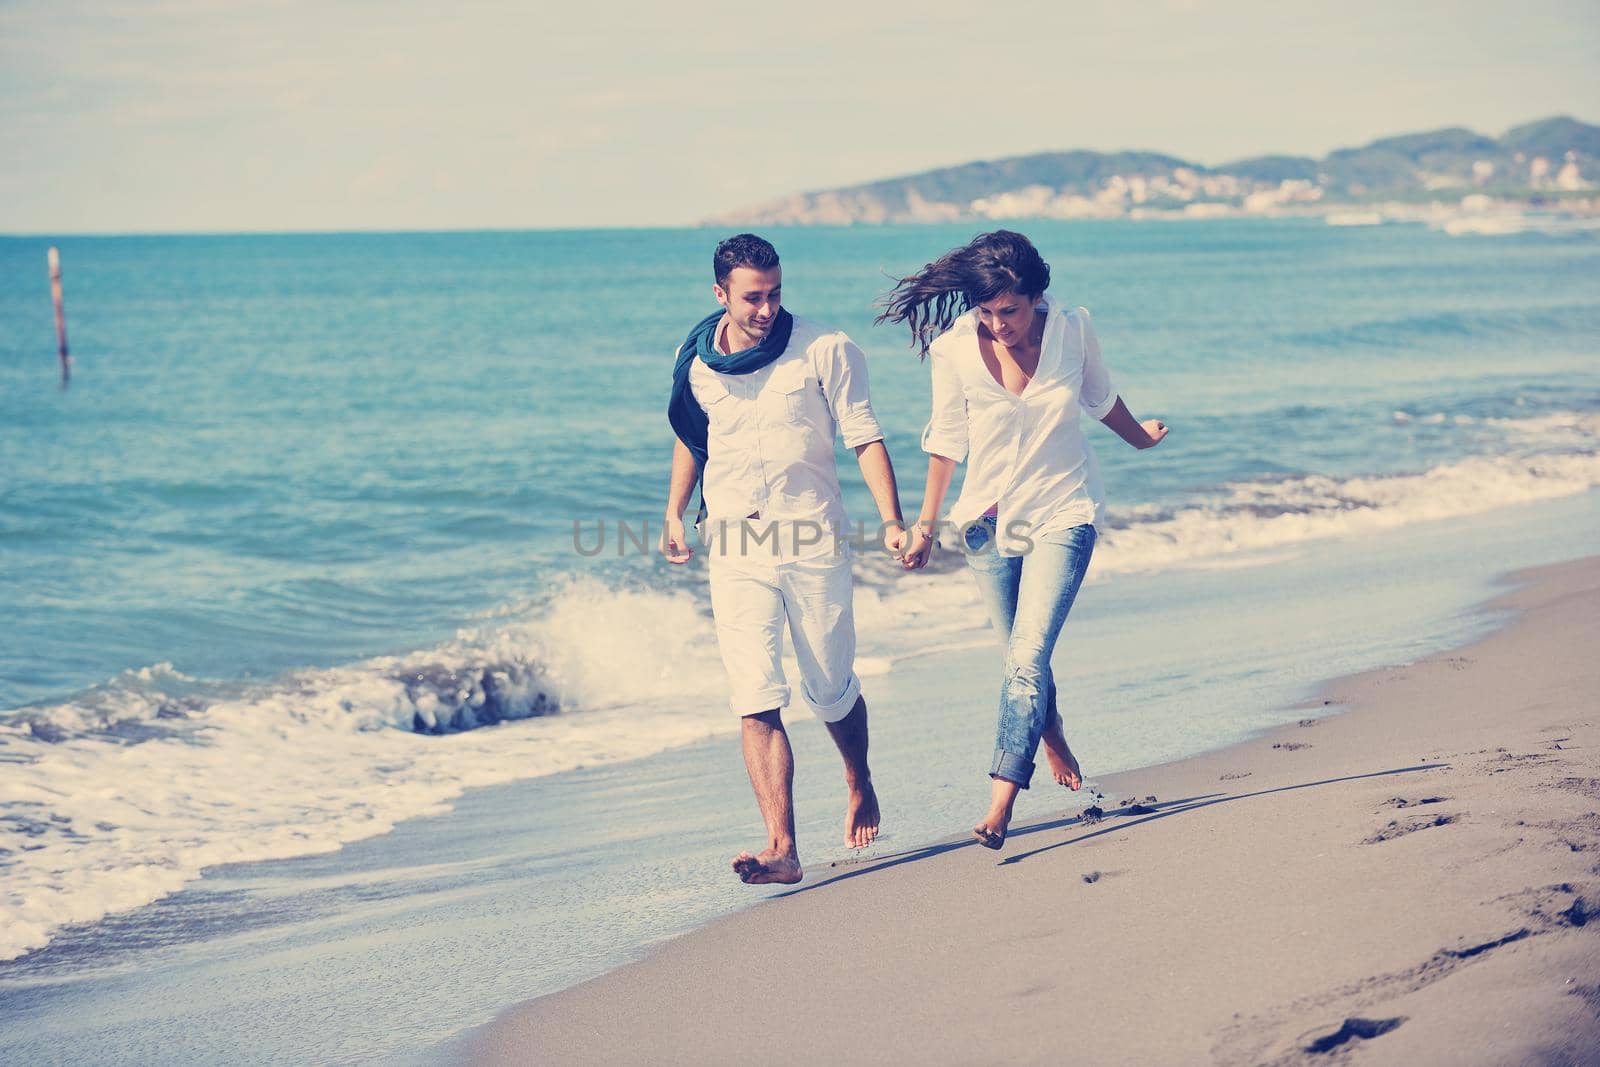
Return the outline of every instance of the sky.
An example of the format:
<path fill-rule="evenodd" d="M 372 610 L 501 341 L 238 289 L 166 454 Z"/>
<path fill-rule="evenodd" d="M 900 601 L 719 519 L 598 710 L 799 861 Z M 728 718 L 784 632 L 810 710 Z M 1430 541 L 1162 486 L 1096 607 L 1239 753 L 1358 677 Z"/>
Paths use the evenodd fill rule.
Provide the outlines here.
<path fill-rule="evenodd" d="M 1157 150 L 1211 166 L 1260 153 L 1320 154 L 1389 135 L 1458 124 L 1495 136 L 1520 123 L 1561 113 L 1600 123 L 1600 0 L 1341 0 L 1064 0 L 1035 4 L 812 2 L 773 4 L 458 1 L 454 5 L 326 0 L 152 0 L 148 3 L 0 0 L 0 234 L 682 226 L 743 204 L 982 159 L 1078 148 Z"/>

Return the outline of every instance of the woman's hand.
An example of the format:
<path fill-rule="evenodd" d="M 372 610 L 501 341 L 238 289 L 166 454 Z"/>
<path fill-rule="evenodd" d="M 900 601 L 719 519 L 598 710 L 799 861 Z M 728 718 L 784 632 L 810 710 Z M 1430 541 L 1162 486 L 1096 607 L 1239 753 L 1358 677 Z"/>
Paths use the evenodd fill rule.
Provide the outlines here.
<path fill-rule="evenodd" d="M 905 570 L 915 570 L 925 566 L 931 553 L 933 542 L 924 525 L 919 522 L 912 527 L 909 544 L 904 553 L 902 559 Z"/>
<path fill-rule="evenodd" d="M 1122 398 L 1118 395 L 1111 410 L 1100 421 L 1131 446 L 1141 450 L 1152 448 L 1161 442 L 1168 433 L 1168 425 L 1158 420 L 1137 421 L 1126 406 Z"/>

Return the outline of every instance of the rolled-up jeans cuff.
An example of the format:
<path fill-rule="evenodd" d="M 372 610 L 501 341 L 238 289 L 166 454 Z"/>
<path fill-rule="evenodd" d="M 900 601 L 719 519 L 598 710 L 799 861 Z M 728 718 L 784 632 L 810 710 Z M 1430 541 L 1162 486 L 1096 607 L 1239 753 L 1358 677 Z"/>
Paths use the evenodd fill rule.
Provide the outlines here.
<path fill-rule="evenodd" d="M 998 777 L 1016 784 L 1021 788 L 1028 789 L 1035 769 L 1035 764 L 1013 753 L 996 749 L 990 773 L 991 777 Z"/>

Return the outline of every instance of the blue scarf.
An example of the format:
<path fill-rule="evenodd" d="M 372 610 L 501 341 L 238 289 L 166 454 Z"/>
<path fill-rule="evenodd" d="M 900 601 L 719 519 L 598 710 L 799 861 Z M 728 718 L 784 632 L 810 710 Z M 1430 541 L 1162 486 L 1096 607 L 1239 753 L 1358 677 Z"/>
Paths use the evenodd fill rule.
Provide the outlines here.
<path fill-rule="evenodd" d="M 772 328 L 759 344 L 732 354 L 723 354 L 716 345 L 717 327 L 725 313 L 720 310 L 704 318 L 691 330 L 680 349 L 673 371 L 673 380 L 668 409 L 669 421 L 676 434 L 694 455 L 701 471 L 707 462 L 708 418 L 693 396 L 689 383 L 691 366 L 697 357 L 713 370 L 721 373 L 740 375 L 752 373 L 767 366 L 777 359 L 787 348 L 793 327 L 793 316 L 785 309 L 781 309 Z"/>

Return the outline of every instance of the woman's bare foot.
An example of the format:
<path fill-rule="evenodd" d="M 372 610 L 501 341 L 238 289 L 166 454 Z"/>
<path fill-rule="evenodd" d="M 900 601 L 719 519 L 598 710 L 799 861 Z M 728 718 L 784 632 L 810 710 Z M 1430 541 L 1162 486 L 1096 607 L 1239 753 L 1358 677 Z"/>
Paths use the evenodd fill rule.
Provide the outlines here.
<path fill-rule="evenodd" d="M 1005 841 L 1015 799 L 1020 787 L 1016 783 L 1000 778 L 992 778 L 991 807 L 986 815 L 973 829 L 974 838 L 985 847 L 996 850 L 1000 849 Z"/>
<path fill-rule="evenodd" d="M 862 788 L 850 790 L 844 827 L 844 843 L 851 848 L 863 848 L 871 844 L 878 834 L 880 815 L 876 794 L 869 780 Z"/>
<path fill-rule="evenodd" d="M 1041 738 L 1049 766 L 1056 781 L 1074 792 L 1082 787 L 1082 780 L 1080 768 L 1065 739 L 1062 720 L 1059 714 L 1053 714 Z"/>
<path fill-rule="evenodd" d="M 732 867 L 745 884 L 793 884 L 802 881 L 803 873 L 795 849 L 784 851 L 771 847 L 756 855 L 743 851 L 732 862 Z"/>

